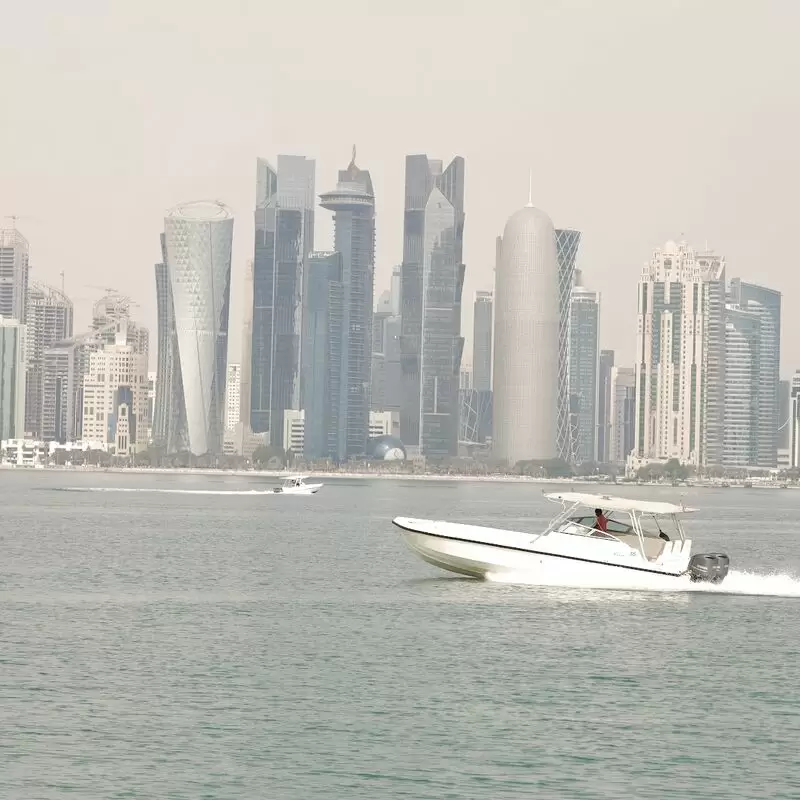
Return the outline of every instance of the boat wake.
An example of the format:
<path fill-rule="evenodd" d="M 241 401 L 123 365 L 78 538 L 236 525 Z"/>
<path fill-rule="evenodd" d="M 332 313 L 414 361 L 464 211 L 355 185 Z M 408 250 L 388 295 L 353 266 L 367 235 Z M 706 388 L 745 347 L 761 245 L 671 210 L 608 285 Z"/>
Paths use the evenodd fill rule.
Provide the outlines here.
<path fill-rule="evenodd" d="M 85 492 L 104 492 L 127 493 L 158 493 L 177 494 L 200 495 L 239 495 L 249 496 L 270 495 L 274 494 L 273 490 L 210 490 L 204 489 L 200 490 L 182 489 L 140 488 L 108 487 L 63 487 L 60 491 Z"/>
<path fill-rule="evenodd" d="M 800 578 L 789 574 L 765 574 L 731 570 L 722 584 L 692 583 L 687 576 L 675 579 L 666 584 L 664 578 L 656 576 L 629 576 L 609 577 L 606 582 L 572 580 L 567 576 L 553 576 L 545 580 L 522 572 L 499 572 L 487 574 L 487 580 L 498 583 L 555 587 L 651 592 L 660 593 L 694 593 L 773 597 L 800 598 Z"/>

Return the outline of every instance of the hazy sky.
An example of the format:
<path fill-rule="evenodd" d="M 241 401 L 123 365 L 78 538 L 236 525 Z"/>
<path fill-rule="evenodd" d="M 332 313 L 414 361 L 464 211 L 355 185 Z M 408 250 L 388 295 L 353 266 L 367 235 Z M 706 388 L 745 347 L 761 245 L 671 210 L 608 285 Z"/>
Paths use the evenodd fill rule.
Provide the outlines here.
<path fill-rule="evenodd" d="M 466 158 L 465 334 L 471 337 L 473 292 L 492 286 L 495 239 L 510 214 L 527 201 L 529 168 L 533 170 L 533 200 L 558 226 L 579 228 L 584 234 L 579 260 L 587 286 L 603 292 L 601 346 L 615 348 L 623 360 L 634 357 L 637 274 L 653 249 L 672 237 L 712 247 L 727 257 L 729 275 L 764 283 L 784 292 L 783 373 L 800 365 L 800 273 L 797 242 L 800 176 L 800 1 L 606 0 L 602 2 L 407 0 L 402 4 L 349 0 L 300 2 L 305 14 L 286 13 L 286 3 L 194 0 L 72 0 L 0 0 L 3 45 L 0 49 L 0 215 L 19 215 L 18 226 L 30 241 L 34 278 L 58 284 L 62 268 L 82 328 L 101 287 L 115 287 L 140 303 L 139 315 L 155 334 L 154 276 L 164 211 L 180 201 L 219 198 L 235 211 L 232 355 L 238 356 L 241 276 L 252 249 L 256 157 L 292 153 L 317 158 L 317 192 L 332 189 L 356 142 L 359 166 L 372 171 L 378 215 L 376 295 L 387 286 L 391 267 L 402 259 L 404 155 L 419 152 L 447 160 L 457 154 Z M 318 209 L 316 248 L 331 246 L 330 214 Z M 375 12 L 389 6 L 403 6 L 402 15 Z"/>

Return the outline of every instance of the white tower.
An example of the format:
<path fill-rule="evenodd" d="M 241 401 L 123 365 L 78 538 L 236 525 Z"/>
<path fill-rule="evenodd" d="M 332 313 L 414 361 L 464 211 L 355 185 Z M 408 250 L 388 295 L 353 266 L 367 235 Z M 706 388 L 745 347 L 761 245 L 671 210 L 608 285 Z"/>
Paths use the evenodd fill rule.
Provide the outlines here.
<path fill-rule="evenodd" d="M 554 458 L 557 454 L 556 426 L 559 341 L 559 306 L 558 267 L 554 227 L 548 216 L 530 204 L 513 214 L 506 224 L 496 276 L 495 297 L 495 329 L 493 389 L 493 452 L 497 458 L 512 465 L 521 460 Z"/>

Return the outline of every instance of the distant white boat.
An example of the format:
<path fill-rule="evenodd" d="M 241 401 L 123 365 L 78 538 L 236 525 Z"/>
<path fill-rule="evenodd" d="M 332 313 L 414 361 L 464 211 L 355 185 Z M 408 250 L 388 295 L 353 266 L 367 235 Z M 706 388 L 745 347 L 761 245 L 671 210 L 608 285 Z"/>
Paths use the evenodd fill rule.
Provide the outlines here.
<path fill-rule="evenodd" d="M 579 585 L 603 587 L 621 576 L 658 578 L 659 584 L 681 586 L 687 580 L 721 583 L 729 569 L 729 556 L 720 553 L 692 555 L 692 542 L 685 535 L 680 518 L 693 509 L 669 503 L 632 500 L 601 495 L 566 492 L 546 494 L 547 499 L 561 503 L 562 508 L 543 533 L 534 534 L 440 521 L 397 517 L 392 523 L 402 530 L 409 548 L 426 562 L 445 570 L 477 578 L 506 573 L 523 573 L 535 583 Z M 603 509 L 605 531 L 598 528 L 594 509 Z"/>
<path fill-rule="evenodd" d="M 298 495 L 308 495 L 317 493 L 324 484 L 320 483 L 307 483 L 305 476 L 296 475 L 285 478 L 281 486 L 274 489 L 274 493 Z"/>

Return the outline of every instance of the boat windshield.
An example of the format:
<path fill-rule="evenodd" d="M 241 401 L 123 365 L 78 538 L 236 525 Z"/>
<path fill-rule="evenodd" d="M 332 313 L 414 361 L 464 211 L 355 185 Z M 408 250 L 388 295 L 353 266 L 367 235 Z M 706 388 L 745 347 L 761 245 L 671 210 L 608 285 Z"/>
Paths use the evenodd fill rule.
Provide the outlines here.
<path fill-rule="evenodd" d="M 666 541 L 682 538 L 682 532 L 679 528 L 676 517 L 663 517 L 652 515 L 641 515 L 640 520 L 642 528 L 642 535 L 646 538 L 659 538 Z M 567 532 L 564 528 L 570 525 L 579 527 L 581 532 L 599 534 L 595 527 L 596 519 L 594 515 L 583 514 L 567 519 L 562 527 L 562 532 Z M 636 534 L 635 530 L 629 521 L 613 518 L 612 512 L 606 513 L 607 521 L 607 532 L 613 536 Z"/>

